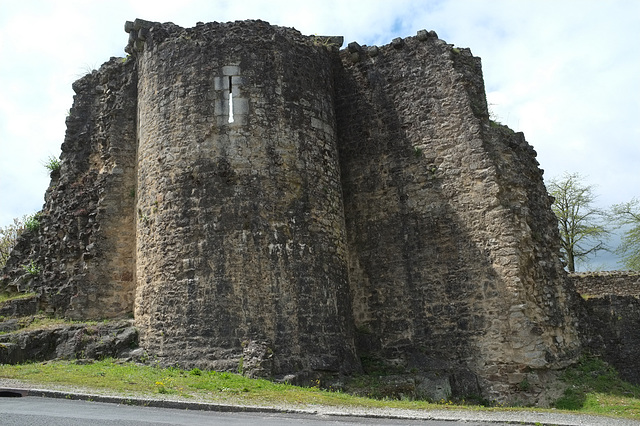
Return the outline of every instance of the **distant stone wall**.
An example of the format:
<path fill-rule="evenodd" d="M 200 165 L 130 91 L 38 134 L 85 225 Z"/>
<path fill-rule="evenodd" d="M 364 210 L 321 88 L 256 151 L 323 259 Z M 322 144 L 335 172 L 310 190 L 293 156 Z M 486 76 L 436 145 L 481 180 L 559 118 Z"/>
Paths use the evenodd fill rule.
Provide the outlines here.
<path fill-rule="evenodd" d="M 586 350 L 601 357 L 616 368 L 624 380 L 640 385 L 640 300 L 636 297 L 607 294 L 599 297 L 590 298 L 583 302 L 583 309 L 579 324 L 583 345 Z"/>
<path fill-rule="evenodd" d="M 623 379 L 636 384 L 640 384 L 640 319 L 640 273 L 631 271 L 610 271 L 608 272 L 597 272 L 577 273 L 569 275 L 571 281 L 584 300 L 580 304 L 580 309 L 575 310 L 580 314 L 579 326 L 582 342 L 584 349 L 601 357 L 616 368 Z"/>
<path fill-rule="evenodd" d="M 569 276 L 576 289 L 581 295 L 586 296 L 615 295 L 640 297 L 640 272 L 626 271 L 611 271 L 609 272 L 591 272 L 570 274 Z"/>

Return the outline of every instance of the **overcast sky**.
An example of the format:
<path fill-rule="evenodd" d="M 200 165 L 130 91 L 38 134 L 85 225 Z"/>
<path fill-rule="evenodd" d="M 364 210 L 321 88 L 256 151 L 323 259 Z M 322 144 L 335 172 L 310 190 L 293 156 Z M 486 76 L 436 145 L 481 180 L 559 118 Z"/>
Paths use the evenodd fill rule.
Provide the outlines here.
<path fill-rule="evenodd" d="M 580 172 L 595 189 L 600 207 L 640 197 L 640 0 L 581 0 L 422 0 L 305 1 L 203 0 L 114 0 L 98 1 L 44 0 L 0 0 L 0 227 L 9 224 L 13 218 L 41 210 L 49 178 L 43 163 L 50 156 L 59 156 L 65 130 L 65 118 L 74 98 L 71 83 L 113 56 L 123 56 L 128 36 L 123 29 L 124 21 L 139 18 L 190 27 L 199 22 L 261 19 L 277 25 L 294 27 L 304 34 L 343 35 L 346 43 L 353 41 L 368 45 L 388 44 L 395 37 L 414 36 L 419 29 L 435 30 L 440 38 L 459 47 L 468 47 L 481 59 L 490 108 L 497 120 L 524 134 L 536 150 L 547 180 L 566 172 Z M 609 257 L 591 261 L 594 266 L 616 267 Z"/>

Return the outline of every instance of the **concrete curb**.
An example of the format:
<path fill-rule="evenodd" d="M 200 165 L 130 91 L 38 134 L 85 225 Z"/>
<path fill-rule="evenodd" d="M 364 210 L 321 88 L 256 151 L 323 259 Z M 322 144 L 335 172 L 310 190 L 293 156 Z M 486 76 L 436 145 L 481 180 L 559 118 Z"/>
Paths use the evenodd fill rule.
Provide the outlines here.
<path fill-rule="evenodd" d="M 172 409 L 223 412 L 315 415 L 331 417 L 353 417 L 377 419 L 404 420 L 478 422 L 486 424 L 493 423 L 505 424 L 510 423 L 533 426 L 580 426 L 584 425 L 595 426 L 640 426 L 640 422 L 632 420 L 576 414 L 536 412 L 491 412 L 455 410 L 427 411 L 401 410 L 397 413 L 388 412 L 352 411 L 341 411 L 335 407 L 324 407 L 327 409 L 305 409 L 212 403 L 169 400 L 147 398 L 114 396 L 40 389 L 28 389 L 13 387 L 0 387 L 0 396 L 9 397 L 23 397 L 28 396 L 86 401 L 124 405 Z"/>
<path fill-rule="evenodd" d="M 288 409 L 281 409 L 269 407 L 250 406 L 197 402 L 193 402 L 144 398 L 112 396 L 93 394 L 79 393 L 38 389 L 0 388 L 0 396 L 4 393 L 12 393 L 16 396 L 29 396 L 49 398 L 66 399 L 117 404 L 124 405 L 191 410 L 208 411 L 231 412 L 247 412 L 280 413 L 317 414 L 316 410 Z"/>

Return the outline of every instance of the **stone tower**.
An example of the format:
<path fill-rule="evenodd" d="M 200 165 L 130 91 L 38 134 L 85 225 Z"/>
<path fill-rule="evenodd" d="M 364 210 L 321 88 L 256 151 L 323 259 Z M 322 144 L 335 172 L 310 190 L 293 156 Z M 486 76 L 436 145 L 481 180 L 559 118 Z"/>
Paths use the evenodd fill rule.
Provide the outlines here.
<path fill-rule="evenodd" d="M 230 24 L 206 24 L 189 31 L 169 24 L 144 33 L 145 44 L 136 51 L 138 70 L 137 289 L 135 315 L 143 345 L 157 355 L 206 368 L 228 368 L 242 359 L 244 368 L 256 361 L 266 373 L 318 371 L 357 372 L 347 272 L 347 252 L 336 132 L 331 58 L 326 49 L 289 30 L 258 22 Z M 252 352 L 257 350 L 261 359 L 252 360 Z"/>
<path fill-rule="evenodd" d="M 439 389 L 439 395 L 481 394 L 504 400 L 526 379 L 534 388 L 542 383 L 546 374 L 573 361 L 579 348 L 570 301 L 572 293 L 558 256 L 559 246 L 556 224 L 534 151 L 522 135 L 489 120 L 480 61 L 467 49 L 457 49 L 427 31 L 380 47 L 352 44 L 340 51 L 341 38 L 309 36 L 260 21 L 200 24 L 192 29 L 138 20 L 127 23 L 129 59 L 113 59 L 74 85 L 76 95 L 63 148 L 61 172 L 52 177 L 39 231 L 25 234 L 5 269 L 2 286 L 20 291 L 36 290 L 41 308 L 60 315 L 89 318 L 134 316 L 142 347 L 164 364 L 242 371 L 255 376 L 294 378 L 299 381 L 381 370 L 411 375 L 416 389 Z M 36 277 L 25 275 L 19 266 L 29 260 L 39 263 L 42 272 Z"/>

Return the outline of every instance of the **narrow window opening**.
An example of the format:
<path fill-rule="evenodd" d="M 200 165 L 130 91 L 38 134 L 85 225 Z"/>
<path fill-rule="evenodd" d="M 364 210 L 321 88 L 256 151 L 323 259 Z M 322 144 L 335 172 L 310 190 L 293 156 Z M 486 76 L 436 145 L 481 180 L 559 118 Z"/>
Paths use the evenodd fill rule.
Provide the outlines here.
<path fill-rule="evenodd" d="M 233 111 L 233 105 L 232 84 L 232 76 L 229 76 L 229 106 L 228 104 L 229 114 L 228 120 L 229 124 L 234 122 Z"/>

